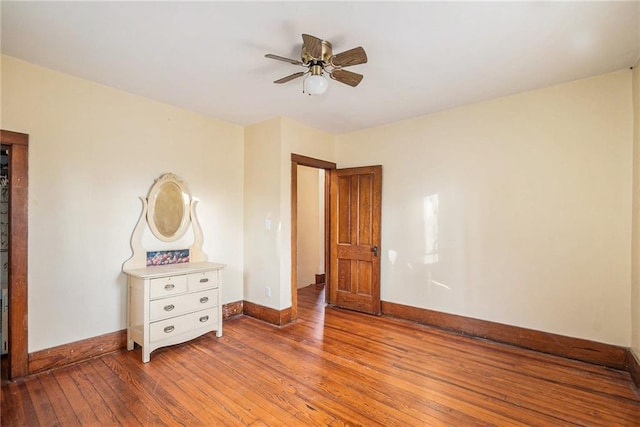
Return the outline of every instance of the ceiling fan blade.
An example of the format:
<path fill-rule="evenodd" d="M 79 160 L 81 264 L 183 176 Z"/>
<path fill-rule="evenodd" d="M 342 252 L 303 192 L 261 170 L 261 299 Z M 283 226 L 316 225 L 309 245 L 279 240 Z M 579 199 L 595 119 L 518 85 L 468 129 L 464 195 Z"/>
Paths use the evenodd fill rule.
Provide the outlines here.
<path fill-rule="evenodd" d="M 282 78 L 275 81 L 274 82 L 274 83 L 279 84 L 285 83 L 294 79 L 300 77 L 306 73 L 303 72 L 298 72 Z"/>
<path fill-rule="evenodd" d="M 345 67 L 352 66 L 365 63 L 367 62 L 367 56 L 365 50 L 361 47 L 357 47 L 333 56 L 331 60 L 332 65 L 339 67 Z"/>
<path fill-rule="evenodd" d="M 282 61 L 290 63 L 294 65 L 304 65 L 301 61 L 284 57 L 272 54 L 266 54 L 265 57 L 268 58 Z"/>
<path fill-rule="evenodd" d="M 315 59 L 320 60 L 322 56 L 322 40 L 316 37 L 306 34 L 302 34 L 303 44 L 308 54 Z"/>
<path fill-rule="evenodd" d="M 330 73 L 331 78 L 345 84 L 349 85 L 353 87 L 357 86 L 363 79 L 363 75 L 345 70 L 340 69 L 336 69 Z"/>

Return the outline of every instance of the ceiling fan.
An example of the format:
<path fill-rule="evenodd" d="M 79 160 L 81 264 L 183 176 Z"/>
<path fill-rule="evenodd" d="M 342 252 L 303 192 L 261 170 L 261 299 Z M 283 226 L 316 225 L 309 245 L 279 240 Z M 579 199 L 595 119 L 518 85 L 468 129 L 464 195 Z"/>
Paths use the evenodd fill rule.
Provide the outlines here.
<path fill-rule="evenodd" d="M 264 57 L 287 62 L 294 65 L 298 65 L 308 68 L 305 72 L 301 71 L 274 81 L 278 85 L 308 74 L 303 83 L 303 92 L 312 95 L 318 95 L 324 93 L 328 87 L 328 82 L 323 75 L 328 74 L 330 78 L 353 87 L 357 86 L 363 80 L 363 75 L 343 69 L 347 67 L 367 63 L 366 53 L 362 47 L 357 47 L 335 55 L 333 54 L 331 42 L 306 34 L 302 34 L 303 43 L 301 51 L 301 60 L 292 59 L 268 53 Z"/>

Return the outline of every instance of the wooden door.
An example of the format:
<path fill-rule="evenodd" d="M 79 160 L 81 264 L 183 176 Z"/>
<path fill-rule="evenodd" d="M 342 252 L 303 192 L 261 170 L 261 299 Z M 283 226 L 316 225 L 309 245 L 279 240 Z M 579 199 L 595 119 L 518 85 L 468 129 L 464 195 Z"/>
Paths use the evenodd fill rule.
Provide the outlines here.
<path fill-rule="evenodd" d="M 380 314 L 380 247 L 382 166 L 371 166 L 354 168 L 331 170 L 330 205 L 331 222 L 330 237 L 330 294 L 329 303 L 340 307 L 373 314 Z"/>

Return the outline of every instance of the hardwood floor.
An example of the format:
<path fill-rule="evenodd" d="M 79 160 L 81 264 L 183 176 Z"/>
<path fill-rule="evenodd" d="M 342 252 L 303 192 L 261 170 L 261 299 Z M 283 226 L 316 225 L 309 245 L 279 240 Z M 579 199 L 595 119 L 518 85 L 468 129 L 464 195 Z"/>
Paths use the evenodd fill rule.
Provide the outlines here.
<path fill-rule="evenodd" d="M 322 307 L 323 291 L 312 285 L 298 292 L 299 321 L 281 329 L 242 315 L 225 322 L 224 337 L 216 339 L 214 333 L 185 344 L 154 351 L 148 364 L 140 363 L 140 349 L 109 354 L 80 364 L 37 375 L 2 386 L 2 426 L 63 425 L 249 425 L 254 426 L 349 425 L 384 426 L 467 425 L 543 426 L 560 425 L 640 425 L 640 399 L 632 388 L 628 373 L 454 334 L 400 320 Z"/>

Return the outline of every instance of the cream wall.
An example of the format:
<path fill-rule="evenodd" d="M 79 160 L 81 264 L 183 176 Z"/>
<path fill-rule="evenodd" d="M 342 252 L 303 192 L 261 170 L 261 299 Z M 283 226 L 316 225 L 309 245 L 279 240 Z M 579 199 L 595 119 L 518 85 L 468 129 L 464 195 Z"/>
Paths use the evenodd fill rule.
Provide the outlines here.
<path fill-rule="evenodd" d="M 269 121 L 246 127 L 244 134 L 244 244 L 244 300 L 265 306 L 279 309 L 280 293 L 281 224 L 280 182 L 281 156 L 281 118 L 276 118 Z M 270 296 L 267 296 L 266 288 L 270 288 Z"/>
<path fill-rule="evenodd" d="M 631 72 L 625 70 L 348 134 L 337 137 L 336 152 L 339 167 L 383 164 L 381 298 L 388 301 L 618 345 L 630 346 L 631 220 L 632 145 Z"/>
<path fill-rule="evenodd" d="M 173 172 L 187 182 L 193 195 L 199 198 L 198 213 L 204 235 L 204 250 L 211 260 L 227 264 L 221 302 L 242 300 L 243 244 L 243 131 L 240 127 L 46 69 L 6 56 L 2 56 L 2 128 L 29 134 L 29 265 L 28 274 L 29 352 L 35 351 L 123 329 L 126 325 L 126 278 L 121 272 L 122 263 L 131 256 L 130 237 L 141 210 L 140 195 L 145 197 L 154 179 L 166 172 Z"/>
<path fill-rule="evenodd" d="M 297 287 L 302 288 L 315 283 L 315 274 L 321 273 L 322 269 L 318 270 L 321 260 L 320 243 L 325 234 L 318 232 L 321 228 L 324 217 L 320 215 L 320 196 L 324 197 L 324 192 L 320 193 L 319 182 L 319 169 L 298 165 L 297 182 L 297 276 Z"/>
<path fill-rule="evenodd" d="M 291 153 L 294 153 L 330 162 L 335 162 L 335 136 L 306 126 L 284 117 L 282 121 L 281 184 L 281 207 L 283 228 L 282 253 L 285 255 L 281 257 L 281 281 L 280 285 L 282 292 L 280 309 L 291 306 L 291 204 Z"/>
<path fill-rule="evenodd" d="M 279 310 L 291 307 L 291 152 L 327 161 L 334 161 L 334 136 L 306 126 L 286 118 L 277 118 L 250 126 L 245 129 L 245 282 L 245 300 Z M 271 296 L 267 297 L 265 287 L 271 288 Z"/>
<path fill-rule="evenodd" d="M 632 265 L 632 281 L 631 304 L 632 311 L 631 342 L 631 347 L 639 361 L 640 359 L 640 60 L 638 60 L 633 69 L 633 81 L 632 88 L 634 112 L 634 146 L 633 187 L 633 214 L 632 251 L 631 255 Z"/>

